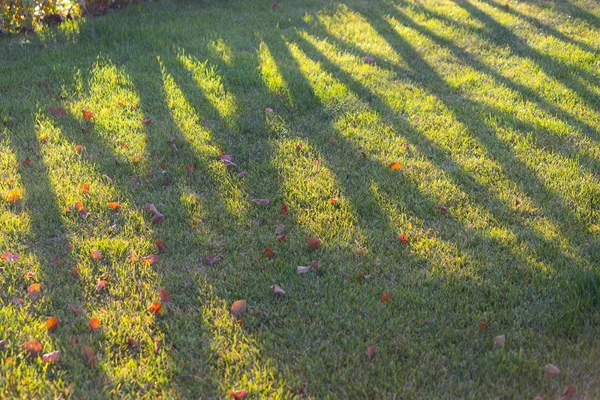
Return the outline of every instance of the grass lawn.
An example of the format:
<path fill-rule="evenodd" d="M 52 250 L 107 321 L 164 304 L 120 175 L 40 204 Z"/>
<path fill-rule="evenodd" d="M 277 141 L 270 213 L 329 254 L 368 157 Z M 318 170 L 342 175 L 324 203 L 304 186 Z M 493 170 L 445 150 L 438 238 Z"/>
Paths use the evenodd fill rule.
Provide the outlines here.
<path fill-rule="evenodd" d="M 556 398 L 571 384 L 578 399 L 600 399 L 600 6 L 594 0 L 528 1 L 470 0 L 287 0 L 274 7 L 270 1 L 160 1 L 146 3 L 27 35 L 0 37 L 0 254 L 0 398 L 227 398 L 232 390 L 246 390 L 251 398 Z M 231 304 L 246 299 L 248 311 L 232 317 Z M 146 204 L 153 203 L 165 221 L 155 225 Z M 43 345 L 35 358 L 23 346 L 32 339 Z M 295 269 L 320 259 L 320 268 L 301 275 Z M 544 366 L 550 363 L 562 370 L 559 377 L 545 377 Z M 45 364 L 40 355 L 60 350 L 59 361 Z M 313 235 L 323 242 L 316 250 L 306 244 Z M 45 326 L 51 316 L 61 320 L 53 330 Z M 279 285 L 288 296 L 276 296 L 270 286 Z M 233 155 L 233 166 L 220 159 L 220 153 Z M 101 322 L 95 330 L 88 325 L 93 317 Z M 149 309 L 157 302 L 163 307 L 155 314 Z M 256 204 L 252 199 L 269 199 L 269 205 Z M 506 344 L 493 343 L 502 334 Z"/>

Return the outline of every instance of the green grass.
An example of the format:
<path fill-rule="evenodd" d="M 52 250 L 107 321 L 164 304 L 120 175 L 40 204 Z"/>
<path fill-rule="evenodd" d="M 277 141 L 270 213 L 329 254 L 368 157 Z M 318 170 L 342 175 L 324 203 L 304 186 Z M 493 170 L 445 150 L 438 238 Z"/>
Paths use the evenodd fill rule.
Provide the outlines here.
<path fill-rule="evenodd" d="M 0 251 L 19 252 L 20 261 L 0 264 L 0 338 L 8 342 L 0 352 L 0 398 L 226 398 L 231 390 L 246 389 L 250 398 L 506 398 L 558 397 L 567 385 L 576 385 L 579 399 L 600 398 L 600 10 L 595 0 L 509 2 L 508 11 L 500 1 L 398 0 L 284 1 L 275 9 L 269 1 L 185 2 L 164 0 L 129 7 L 98 18 L 63 24 L 31 35 L 0 38 Z M 27 356 L 22 344 L 33 338 L 43 343 L 43 353 L 61 350 L 61 361 L 51 365 Z M 155 266 L 126 260 L 131 248 L 141 256 L 155 252 L 158 239 L 169 246 Z M 163 224 L 152 225 L 143 205 L 152 202 L 166 217 Z M 156 317 L 148 307 L 160 299 L 159 289 L 166 289 L 172 299 Z M 229 312 L 232 301 L 246 299 L 249 311 L 237 320 Z M 297 276 L 296 267 L 321 259 L 321 271 Z M 98 361 L 91 368 L 81 354 L 81 345 L 92 346 Z M 558 378 L 545 378 L 542 367 L 551 362 L 563 371 Z M 66 208 L 81 200 L 90 215 L 84 219 Z M 32 282 L 41 284 L 40 298 L 32 300 L 25 291 Z M 278 224 L 286 225 L 287 241 L 278 242 L 273 231 Z M 308 237 L 319 236 L 324 243 L 317 251 L 306 248 Z M 53 315 L 63 322 L 49 333 L 43 323 Z M 233 154 L 236 166 L 226 168 L 218 153 Z M 96 281 L 107 272 L 107 290 L 96 294 Z M 92 316 L 101 319 L 101 328 L 91 333 L 87 323 Z M 275 298 L 269 286 L 279 284 L 289 295 Z M 14 188 L 23 196 L 13 204 L 6 200 Z M 493 336 L 506 335 L 505 347 L 494 346 Z M 250 202 L 257 197 L 272 200 L 266 208 Z M 371 342 L 377 346 L 372 361 L 364 354 Z M 94 111 L 95 119 L 83 120 L 81 109 Z M 48 107 L 65 108 L 66 116 L 55 116 Z M 400 233 L 409 236 L 408 246 L 396 240 Z M 102 261 L 93 261 L 90 254 L 101 249 Z M 115 201 L 122 203 L 117 213 L 106 206 Z M 390 303 L 379 301 L 385 291 L 393 295 Z M 267 246 L 275 250 L 272 259 L 262 255 Z M 397 172 L 387 168 L 392 161 L 403 165 Z M 287 204 L 289 215 L 280 215 L 280 203 Z M 79 190 L 82 183 L 91 183 L 89 194 Z M 80 316 L 68 309 L 71 304 L 82 308 Z M 129 348 L 129 336 L 139 343 Z"/>

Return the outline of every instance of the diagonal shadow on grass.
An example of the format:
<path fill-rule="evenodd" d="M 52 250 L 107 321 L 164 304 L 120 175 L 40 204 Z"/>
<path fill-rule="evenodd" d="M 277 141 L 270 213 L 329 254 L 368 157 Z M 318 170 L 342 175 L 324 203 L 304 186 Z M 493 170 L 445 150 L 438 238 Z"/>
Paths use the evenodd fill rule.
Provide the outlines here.
<path fill-rule="evenodd" d="M 493 0 L 482 0 L 482 1 L 499 10 L 503 10 L 525 21 L 533 27 L 539 29 L 546 34 L 551 36 L 560 41 L 579 47 L 581 50 L 589 52 L 593 54 L 598 53 L 600 49 L 594 47 L 581 41 L 568 36 L 560 31 L 545 24 L 539 20 L 539 19 L 521 12 L 512 7 L 507 9 L 501 4 Z M 567 1 L 562 3 L 568 3 Z"/>
<path fill-rule="evenodd" d="M 77 284 L 73 284 L 74 278 L 69 275 L 69 266 L 77 260 L 65 247 L 68 241 L 67 231 L 63 222 L 64 211 L 59 207 L 37 135 L 37 130 L 33 123 L 33 116 L 29 116 L 29 120 L 19 123 L 14 129 L 8 129 L 10 145 L 19 160 L 29 157 L 32 161 L 33 167 L 20 167 L 19 171 L 27 194 L 23 207 L 31 217 L 31 232 L 23 239 L 21 244 L 34 254 L 40 265 L 39 275 L 35 280 L 41 284 L 40 305 L 32 305 L 33 314 L 42 317 L 58 316 L 62 321 L 56 332 L 49 333 L 49 339 L 53 344 L 52 348 L 44 347 L 43 352 L 61 350 L 61 365 L 48 373 L 63 380 L 65 384 L 57 384 L 55 388 L 64 394 L 78 389 L 79 385 L 92 385 L 97 391 L 102 391 L 105 383 L 108 379 L 100 368 L 90 368 L 80 354 L 81 344 L 97 345 L 101 341 L 104 335 L 100 332 L 86 334 L 87 322 L 84 317 L 74 317 L 74 313 L 67 308 L 71 305 L 81 305 L 86 295 Z M 70 338 L 65 332 L 69 332 L 75 336 Z M 59 257 L 58 266 L 54 257 Z M 74 371 L 79 372 L 77 376 L 72 375 Z M 43 343 L 47 341 L 37 337 Z M 90 313 L 83 313 L 89 317 Z"/>
<path fill-rule="evenodd" d="M 579 20 L 584 21 L 591 26 L 597 29 L 600 29 L 600 17 L 591 13 L 577 5 L 571 0 L 566 0 L 559 2 L 553 3 L 553 9 L 564 14 L 570 18 L 574 17 Z"/>
<path fill-rule="evenodd" d="M 464 189 L 465 193 L 474 193 L 478 194 L 474 201 L 485 204 L 487 209 L 500 221 L 509 218 L 510 222 L 527 230 L 527 236 L 531 236 L 541 243 L 547 242 L 536 233 L 523 226 L 521 222 L 512 216 L 513 212 L 502 202 L 495 198 L 494 194 L 490 193 L 489 189 L 481 186 L 470 175 L 454 162 L 447 157 L 442 149 L 413 130 L 407 122 L 402 121 L 399 130 L 403 132 L 413 132 L 410 136 L 406 134 L 413 145 L 430 150 L 424 151 L 425 155 L 433 149 L 434 162 L 447 172 L 449 176 L 453 176 L 453 183 Z M 364 87 L 353 78 L 322 56 L 319 51 L 310 44 L 296 36 L 297 43 L 311 56 L 316 58 L 324 68 L 347 84 L 362 97 L 372 99 L 375 109 L 383 111 L 384 115 L 395 115 L 394 111 L 390 109 L 388 105 L 378 99 L 374 93 Z M 552 247 L 556 248 L 547 261 L 555 261 L 560 252 L 558 248 L 548 243 Z M 564 264 L 568 264 L 567 259 L 563 259 Z"/>
<path fill-rule="evenodd" d="M 149 154 L 152 159 L 176 163 L 175 159 L 182 159 L 196 167 L 193 178 L 186 182 L 173 182 L 170 191 L 161 196 L 166 205 L 170 203 L 171 213 L 176 214 L 184 187 L 210 194 L 202 203 L 206 210 L 207 220 L 201 222 L 200 230 L 210 227 L 216 237 L 228 237 L 238 235 L 242 244 L 247 240 L 239 234 L 247 222 L 245 217 L 231 215 L 219 189 L 222 183 L 215 181 L 214 168 L 207 165 L 211 160 L 222 168 L 226 168 L 218 161 L 218 149 L 230 150 L 236 146 L 221 130 L 226 121 L 218 120 L 215 126 L 206 119 L 219 115 L 217 111 L 202 100 L 204 93 L 196 92 L 196 96 L 190 96 L 189 92 L 195 84 L 188 74 L 178 66 L 177 54 L 163 53 L 159 62 L 144 70 L 138 65 L 123 65 L 139 90 L 141 107 L 153 115 L 160 115 L 159 129 L 150 128 L 149 133 Z M 231 262 L 239 257 L 225 253 L 217 265 L 199 269 L 187 267 L 184 275 L 179 268 L 170 267 L 161 272 L 163 279 L 178 287 L 177 294 L 181 311 L 188 322 L 164 320 L 165 329 L 174 337 L 186 337 L 185 326 L 201 324 L 209 293 L 195 281 L 199 281 L 214 286 L 214 296 L 231 296 L 231 288 L 243 298 L 245 278 L 231 271 Z M 210 337 L 220 329 L 204 326 L 202 337 L 185 343 L 179 343 L 177 353 L 184 362 L 179 375 L 187 377 L 184 381 L 176 380 L 181 392 L 190 394 L 199 389 L 197 385 L 200 375 L 218 393 L 217 388 L 246 380 L 238 371 L 232 376 L 220 376 L 229 366 L 220 360 L 225 354 L 216 354 L 206 357 L 195 355 L 197 347 L 210 347 L 213 341 L 219 346 L 233 346 L 229 337 Z M 215 147 L 215 153 L 199 155 L 197 150 L 192 144 L 196 131 L 183 132 L 184 127 L 174 119 L 180 107 L 169 104 L 167 85 L 174 86 L 184 97 L 184 102 L 191 108 L 185 112 L 196 126 L 208 124 L 203 130 L 209 131 L 211 146 Z M 178 247 L 187 250 L 185 256 L 175 256 L 183 265 L 203 258 L 195 247 Z M 168 240 L 180 242 L 193 240 L 205 251 L 210 252 L 212 244 L 189 237 L 175 235 Z M 286 379 L 278 379 L 278 383 L 273 388 L 261 387 L 265 396 L 281 390 L 289 384 Z M 170 135 L 176 138 L 178 152 L 166 154 L 164 148 Z M 259 358 L 250 358 L 242 363 L 266 363 L 266 369 L 270 368 L 268 358 L 260 355 L 260 349 L 256 349 Z M 174 222 L 181 232 L 189 231 L 189 219 Z M 251 208 L 248 196 L 243 189 L 244 184 L 235 183 L 240 187 L 240 194 Z M 248 341 L 237 327 L 234 336 L 240 341 Z M 226 173 L 234 183 L 238 178 L 230 171 Z M 221 245 L 211 251 L 225 250 Z M 266 382 L 253 382 L 252 385 L 262 385 Z M 207 376 L 204 371 L 216 371 Z M 188 218 L 194 217 L 188 210 Z M 227 312 L 226 318 L 231 319 Z M 254 210 L 250 215 L 256 215 Z"/>
<path fill-rule="evenodd" d="M 492 77 L 498 82 L 523 96 L 527 99 L 530 99 L 539 107 L 552 115 L 554 115 L 565 121 L 577 131 L 581 125 L 582 129 L 581 133 L 592 140 L 600 141 L 600 133 L 597 128 L 587 122 L 567 111 L 559 107 L 538 94 L 536 91 L 503 75 L 485 64 L 479 60 L 473 55 L 462 49 L 451 41 L 431 31 L 417 23 L 400 11 L 398 7 L 389 7 L 390 14 L 397 18 L 399 22 L 411 28 L 430 39 L 440 46 L 450 50 L 454 56 L 466 63 L 474 69 L 482 72 Z M 435 18 L 448 26 L 452 26 L 457 25 L 457 22 L 442 15 L 421 5 L 410 4 L 403 1 L 397 1 L 398 5 L 410 6 L 424 13 L 429 17 Z M 459 25 L 463 29 L 470 31 L 474 30 L 467 26 Z M 569 65 L 564 67 L 568 69 Z"/>
<path fill-rule="evenodd" d="M 475 69 L 491 76 L 497 81 L 517 92 L 532 98 L 540 108 L 554 115 L 559 115 L 570 120 L 569 125 L 578 130 L 580 124 L 586 129 L 582 130 L 586 136 L 590 137 L 588 132 L 594 132 L 594 137 L 600 137 L 595 134 L 594 128 L 590 125 L 581 121 L 572 120 L 571 116 L 551 103 L 542 98 L 531 89 L 515 82 L 492 70 L 466 52 L 456 46 L 451 42 L 418 25 L 409 18 L 397 12 L 394 16 L 403 24 L 432 39 L 440 46 L 447 48 L 461 60 L 465 61 Z M 581 153 L 577 147 L 557 138 L 552 132 L 523 120 L 508 112 L 488 106 L 486 106 L 488 111 L 500 117 L 501 121 L 508 121 L 507 126 L 515 127 L 525 132 L 531 132 L 535 144 L 544 149 L 548 147 L 571 160 L 577 160 L 584 170 L 596 171 L 600 166 L 600 161 L 588 155 Z M 306 28 L 321 40 L 327 40 L 353 54 L 368 56 L 365 52 L 350 42 L 341 40 L 331 35 L 319 25 L 313 24 Z M 418 79 L 419 72 L 406 70 L 391 62 L 383 59 L 377 61 L 377 64 L 384 68 L 411 79 Z M 368 98 L 372 97 L 373 93 L 362 93 Z M 560 140 L 561 146 L 555 144 Z"/>
<path fill-rule="evenodd" d="M 375 17 L 366 16 L 373 26 L 379 33 L 409 64 L 412 70 L 420 72 L 420 76 L 413 76 L 419 85 L 439 95 L 440 100 L 452 111 L 455 118 L 464 125 L 474 138 L 478 138 L 487 150 L 488 154 L 503 165 L 504 172 L 527 194 L 538 201 L 555 224 L 561 228 L 561 233 L 570 238 L 571 243 L 581 243 L 580 232 L 587 232 L 588 228 L 582 221 L 567 208 L 536 174 L 520 161 L 516 157 L 508 146 L 494 135 L 483 135 L 481 129 L 485 132 L 490 130 L 485 122 L 479 118 L 464 118 L 464 108 L 472 112 L 468 115 L 475 116 L 480 115 L 479 110 L 483 110 L 485 114 L 497 112 L 463 97 L 456 100 L 450 95 L 453 91 L 444 81 L 442 77 L 393 29 L 388 33 L 375 21 Z M 533 192 L 530 188 L 536 188 Z"/>
<path fill-rule="evenodd" d="M 473 17 L 481 22 L 487 28 L 483 29 L 474 29 L 473 32 L 479 34 L 490 42 L 501 47 L 508 45 L 509 49 L 516 55 L 530 60 L 535 63 L 549 76 L 555 78 L 578 95 L 581 100 L 593 109 L 597 109 L 600 104 L 600 95 L 590 90 L 580 82 L 565 73 L 565 71 L 576 70 L 578 75 L 590 82 L 590 84 L 597 86 L 597 76 L 593 76 L 580 68 L 566 65 L 550 56 L 542 53 L 530 46 L 514 33 L 479 8 L 468 2 L 463 2 L 455 1 L 455 3 L 466 11 Z"/>

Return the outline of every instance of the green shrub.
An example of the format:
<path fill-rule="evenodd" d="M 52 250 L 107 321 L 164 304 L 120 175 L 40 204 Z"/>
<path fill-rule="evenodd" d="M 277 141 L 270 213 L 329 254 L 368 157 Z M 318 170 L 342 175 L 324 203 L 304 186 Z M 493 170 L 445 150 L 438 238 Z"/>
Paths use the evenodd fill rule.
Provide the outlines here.
<path fill-rule="evenodd" d="M 59 20 L 79 14 L 80 10 L 80 3 L 76 0 L 4 0 L 0 6 L 0 30 L 4 32 L 10 32 L 29 31 L 37 29 L 43 21 L 54 20 Z"/>
<path fill-rule="evenodd" d="M 0 32 L 7 32 L 12 33 L 26 31 L 32 31 L 39 28 L 46 22 L 59 22 L 66 18 L 72 17 L 80 15 L 84 11 L 90 11 L 95 13 L 104 11 L 108 8 L 119 5 L 132 3 L 134 0 L 0 0 Z"/>

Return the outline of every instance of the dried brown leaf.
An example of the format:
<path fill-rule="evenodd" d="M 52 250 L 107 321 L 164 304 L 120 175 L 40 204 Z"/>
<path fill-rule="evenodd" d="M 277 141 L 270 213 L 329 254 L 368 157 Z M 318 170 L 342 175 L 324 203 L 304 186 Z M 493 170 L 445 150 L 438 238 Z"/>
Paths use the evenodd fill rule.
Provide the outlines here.
<path fill-rule="evenodd" d="M 275 295 L 280 296 L 286 296 L 287 293 L 278 285 L 272 285 L 271 288 Z"/>
<path fill-rule="evenodd" d="M 246 312 L 247 310 L 247 304 L 246 300 L 236 300 L 238 301 L 234 301 L 231 307 L 231 313 L 236 316 Z"/>
<path fill-rule="evenodd" d="M 52 351 L 54 352 L 47 353 L 42 355 L 42 361 L 45 363 L 55 363 L 59 361 L 60 355 L 60 351 Z"/>
<path fill-rule="evenodd" d="M 307 242 L 307 244 L 308 248 L 313 249 L 319 248 L 321 245 L 321 241 L 319 238 L 315 237 L 310 237 Z"/>
<path fill-rule="evenodd" d="M 370 361 L 373 358 L 376 346 L 375 344 L 370 344 L 365 352 L 365 356 L 366 355 L 368 360 Z"/>

